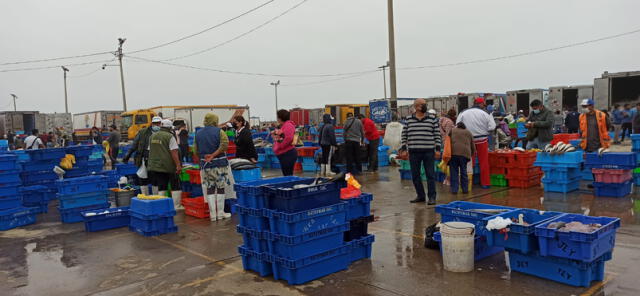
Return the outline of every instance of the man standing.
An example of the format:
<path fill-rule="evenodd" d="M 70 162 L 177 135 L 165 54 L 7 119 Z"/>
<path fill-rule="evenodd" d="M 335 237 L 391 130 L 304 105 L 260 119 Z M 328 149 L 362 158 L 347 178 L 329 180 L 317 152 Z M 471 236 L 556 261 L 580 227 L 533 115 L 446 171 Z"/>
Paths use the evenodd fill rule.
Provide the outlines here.
<path fill-rule="evenodd" d="M 417 195 L 415 199 L 409 202 L 416 203 L 425 202 L 426 198 L 424 188 L 421 177 L 421 169 L 424 165 L 427 180 L 428 192 L 428 205 L 436 204 L 435 164 L 434 166 L 435 159 L 440 157 L 440 152 L 442 145 L 438 119 L 433 115 L 427 113 L 426 101 L 423 99 L 416 99 L 413 106 L 415 110 L 414 114 L 406 118 L 406 122 L 402 132 L 400 155 L 404 157 L 408 156 L 410 163 L 412 179 Z"/>
<path fill-rule="evenodd" d="M 579 129 L 579 119 L 580 113 L 578 113 L 576 108 L 572 107 L 570 111 L 567 114 L 565 118 L 565 125 L 567 128 L 567 132 L 571 134 L 572 133 L 578 133 Z"/>
<path fill-rule="evenodd" d="M 530 103 L 532 111 L 529 116 L 528 121 L 524 126 L 528 129 L 527 136 L 528 143 L 526 149 L 543 149 L 546 145 L 550 143 L 553 138 L 553 130 L 554 116 L 549 110 L 544 107 L 541 101 L 536 99 Z"/>
<path fill-rule="evenodd" d="M 134 164 L 139 168 L 144 166 L 146 172 L 147 171 L 150 145 L 150 139 L 152 134 L 159 131 L 162 119 L 158 116 L 152 117 L 152 122 L 150 127 L 144 128 L 138 131 L 132 143 L 131 147 L 123 158 L 123 163 L 128 163 L 131 156 L 135 152 Z M 148 187 L 150 181 L 147 174 L 146 178 L 139 177 L 141 193 L 146 195 L 150 194 Z M 157 193 L 157 188 L 154 188 L 153 193 Z"/>
<path fill-rule="evenodd" d="M 633 129 L 633 133 L 636 134 L 640 134 L 640 103 L 637 103 L 634 114 L 632 122 Z M 638 99 L 640 100 L 640 96 Z"/>
<path fill-rule="evenodd" d="M 612 122 L 614 127 L 614 139 L 613 144 L 620 144 L 619 138 L 622 127 L 622 123 L 624 118 L 623 109 L 624 111 L 623 107 L 618 104 L 614 104 L 614 109 L 612 113 L 612 118 L 613 118 Z"/>
<path fill-rule="evenodd" d="M 38 136 L 39 131 L 37 129 L 33 129 L 31 135 L 26 138 L 24 142 L 23 147 L 24 150 L 41 149 L 45 148 L 44 145 L 43 141 Z"/>
<path fill-rule="evenodd" d="M 364 133 L 363 126 L 360 120 L 359 120 L 353 116 L 353 113 L 348 113 L 347 116 L 347 120 L 346 120 L 343 134 L 344 134 L 346 154 L 347 172 L 356 175 L 360 174 L 361 170 L 360 160 L 359 151 L 360 153 L 360 148 L 363 144 L 364 137 Z"/>
<path fill-rule="evenodd" d="M 491 115 L 484 111 L 484 107 L 485 103 L 483 98 L 479 97 L 474 100 L 474 107 L 464 110 L 458 117 L 456 123 L 463 122 L 468 130 L 471 132 L 474 137 L 474 142 L 476 149 L 476 154 L 478 158 L 480 170 L 480 179 L 481 187 L 485 189 L 490 188 L 490 172 L 488 156 L 488 135 L 495 130 L 496 124 L 494 119 Z"/>
<path fill-rule="evenodd" d="M 110 128 L 110 133 L 108 138 L 107 141 L 109 144 L 109 150 L 110 148 L 109 154 L 111 161 L 112 165 L 115 165 L 117 162 L 117 157 L 119 152 L 120 134 L 116 126 L 117 125 L 111 125 Z"/>
<path fill-rule="evenodd" d="M 228 138 L 226 133 L 217 126 L 219 120 L 217 115 L 209 113 L 205 116 L 204 123 L 204 127 L 198 131 L 195 137 L 194 148 L 197 156 L 200 160 L 200 171 L 203 194 L 209 206 L 210 216 L 210 220 L 214 221 L 231 217 L 231 214 L 224 212 L 225 194 L 225 187 L 230 185 L 228 163 L 226 153 L 228 146 Z"/>
<path fill-rule="evenodd" d="M 361 121 L 363 125 L 365 136 L 368 141 L 367 149 L 368 153 L 368 162 L 369 160 L 368 169 L 369 172 L 377 172 L 378 168 L 378 149 L 380 138 L 380 136 L 373 120 L 370 119 L 359 113 L 358 117 Z"/>
<path fill-rule="evenodd" d="M 15 134 L 10 130 L 8 130 L 6 135 L 8 143 L 9 149 L 10 150 L 14 150 L 16 149 L 15 144 Z"/>
<path fill-rule="evenodd" d="M 610 124 L 605 114 L 601 111 L 594 109 L 594 101 L 591 99 L 584 99 L 582 102 L 583 114 L 580 115 L 580 127 L 582 138 L 581 146 L 584 151 L 589 152 L 594 152 L 601 148 L 608 148 L 610 139 L 608 132 L 608 127 Z"/>
<path fill-rule="evenodd" d="M 161 123 L 161 128 L 151 136 L 148 163 L 149 176 L 153 185 L 158 187 L 158 194 L 165 197 L 170 184 L 171 190 L 171 196 L 176 210 L 183 209 L 181 202 L 181 188 L 177 176 L 182 171 L 181 163 L 179 157 L 179 148 L 175 136 L 171 133 L 172 125 L 172 120 L 164 119 Z"/>
<path fill-rule="evenodd" d="M 624 142 L 625 136 L 632 133 L 632 122 L 634 114 L 634 113 L 631 109 L 631 105 L 629 104 L 624 104 L 624 109 L 622 113 L 623 117 L 622 122 L 622 133 L 621 142 Z"/>

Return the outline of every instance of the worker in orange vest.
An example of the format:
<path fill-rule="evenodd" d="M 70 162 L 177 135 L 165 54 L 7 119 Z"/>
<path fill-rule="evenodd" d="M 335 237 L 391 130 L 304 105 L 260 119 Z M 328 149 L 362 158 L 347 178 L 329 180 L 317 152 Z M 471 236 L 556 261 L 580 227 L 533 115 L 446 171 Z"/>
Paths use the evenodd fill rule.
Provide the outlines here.
<path fill-rule="evenodd" d="M 583 111 L 579 118 L 582 140 L 581 145 L 582 149 L 587 152 L 594 152 L 601 148 L 609 148 L 610 144 L 610 137 L 608 132 L 611 122 L 606 114 L 594 108 L 594 103 L 593 99 L 584 99 L 581 104 L 583 109 Z"/>

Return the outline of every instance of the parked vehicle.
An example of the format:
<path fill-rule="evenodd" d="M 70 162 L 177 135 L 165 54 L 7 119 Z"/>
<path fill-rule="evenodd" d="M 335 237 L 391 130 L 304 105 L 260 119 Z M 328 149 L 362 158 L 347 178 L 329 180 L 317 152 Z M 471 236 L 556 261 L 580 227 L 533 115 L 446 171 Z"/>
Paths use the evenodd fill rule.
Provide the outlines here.
<path fill-rule="evenodd" d="M 589 98 L 593 98 L 594 89 L 592 85 L 579 85 L 577 86 L 558 86 L 549 88 L 549 96 L 548 101 L 546 105 L 550 110 L 554 111 L 561 110 L 559 111 L 568 110 L 575 108 L 579 111 L 579 105 L 582 100 Z"/>
<path fill-rule="evenodd" d="M 631 72 L 622 72 L 614 73 L 604 72 L 600 78 L 594 78 L 594 93 L 595 107 L 598 109 L 604 109 L 614 105 L 614 104 L 637 103 L 640 99 L 640 71 L 635 71 Z"/>
<path fill-rule="evenodd" d="M 122 111 L 117 111 L 113 110 L 109 111 L 103 110 L 99 111 L 79 113 L 73 115 L 73 130 L 76 134 L 76 137 L 81 140 L 89 139 L 90 130 L 95 127 L 105 130 L 111 125 L 115 125 L 120 128 L 122 125 L 122 119 L 121 115 Z"/>
<path fill-rule="evenodd" d="M 530 104 L 532 101 L 537 99 L 542 101 L 545 106 L 548 105 L 549 91 L 548 89 L 528 89 L 524 90 L 516 90 L 507 92 L 507 112 L 511 113 L 515 113 L 519 111 L 519 110 L 523 110 L 525 116 L 528 116 L 530 108 Z"/>

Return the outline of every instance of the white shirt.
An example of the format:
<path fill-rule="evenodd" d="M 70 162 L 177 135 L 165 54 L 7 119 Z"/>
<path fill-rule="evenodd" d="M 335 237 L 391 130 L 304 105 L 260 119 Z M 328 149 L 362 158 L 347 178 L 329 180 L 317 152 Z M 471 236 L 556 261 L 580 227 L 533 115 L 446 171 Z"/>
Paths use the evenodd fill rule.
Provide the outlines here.
<path fill-rule="evenodd" d="M 42 146 L 43 144 L 43 143 L 41 139 L 36 136 L 33 135 L 29 135 L 25 140 L 25 146 L 27 150 L 34 149 L 32 150 L 39 149 L 41 144 Z M 35 140 L 35 144 L 34 142 Z"/>
<path fill-rule="evenodd" d="M 179 148 L 176 138 L 172 136 L 169 143 L 169 150 L 178 150 Z"/>
<path fill-rule="evenodd" d="M 475 107 L 464 110 L 462 113 L 460 113 L 455 123 L 464 122 L 466 129 L 470 131 L 474 137 L 474 140 L 478 140 L 487 138 L 489 134 L 495 130 L 496 126 L 495 121 L 492 115 L 483 110 Z"/>

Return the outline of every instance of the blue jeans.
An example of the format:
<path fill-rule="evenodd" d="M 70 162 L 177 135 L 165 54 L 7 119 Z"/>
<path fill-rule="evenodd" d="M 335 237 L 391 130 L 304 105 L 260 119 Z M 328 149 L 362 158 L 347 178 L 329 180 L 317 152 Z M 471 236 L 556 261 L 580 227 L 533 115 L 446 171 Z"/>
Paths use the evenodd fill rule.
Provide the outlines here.
<path fill-rule="evenodd" d="M 544 147 L 548 144 L 550 144 L 550 142 L 540 142 L 538 138 L 534 138 L 536 139 L 531 140 L 527 143 L 526 148 L 527 150 L 536 148 L 539 149 L 544 149 Z"/>
<path fill-rule="evenodd" d="M 467 164 L 470 160 L 468 158 L 461 156 L 453 155 L 448 163 L 450 170 L 450 175 L 451 193 L 457 193 L 460 186 L 463 193 L 468 193 L 468 185 Z"/>
<path fill-rule="evenodd" d="M 424 200 L 425 198 L 425 192 L 421 177 L 421 167 L 424 166 L 425 170 L 428 188 L 428 196 L 430 200 L 435 200 L 436 196 L 435 171 L 434 160 L 435 162 L 435 153 L 434 149 L 424 149 L 426 150 L 409 151 L 409 158 L 413 183 L 417 194 L 417 198 Z"/>

